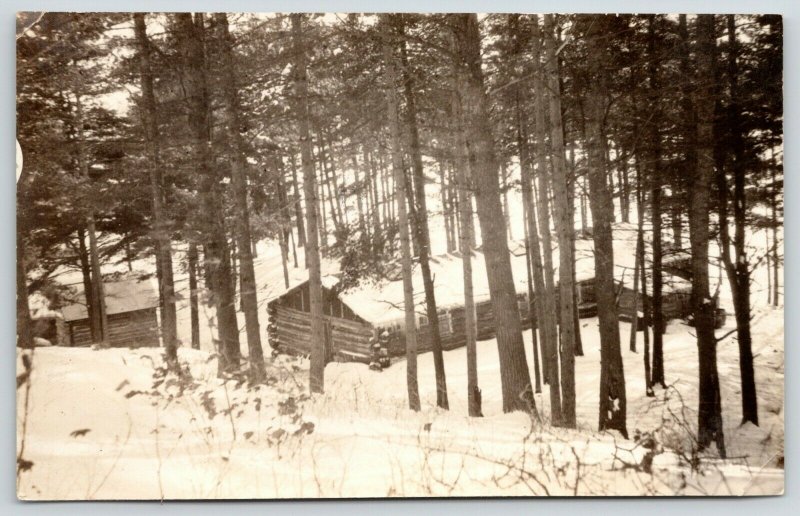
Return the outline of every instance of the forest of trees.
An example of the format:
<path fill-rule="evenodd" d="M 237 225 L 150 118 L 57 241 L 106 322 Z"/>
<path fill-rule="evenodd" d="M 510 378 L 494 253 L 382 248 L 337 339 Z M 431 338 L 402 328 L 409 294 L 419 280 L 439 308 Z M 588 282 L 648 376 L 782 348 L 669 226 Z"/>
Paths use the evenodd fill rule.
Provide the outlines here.
<path fill-rule="evenodd" d="M 582 354 L 575 275 L 575 239 L 582 234 L 593 238 L 601 356 L 599 427 L 627 434 L 625 376 L 644 374 L 648 396 L 670 382 L 661 304 L 665 261 L 684 252 L 691 257 L 693 322 L 699 355 L 698 442 L 725 454 L 716 353 L 718 302 L 714 271 L 720 270 L 733 295 L 740 362 L 742 422 L 759 423 L 751 336 L 752 270 L 767 265 L 770 304 L 782 303 L 783 151 L 782 19 L 778 16 L 423 14 L 340 15 L 274 14 L 49 13 L 17 38 L 17 134 L 26 162 L 17 192 L 17 345 L 32 346 L 28 295 L 37 292 L 57 301 L 56 270 L 70 268 L 81 271 L 94 342 L 103 343 L 107 326 L 101 268 L 152 256 L 159 288 L 161 335 L 168 362 L 177 369 L 176 270 L 189 273 L 192 318 L 191 347 L 199 347 L 199 303 L 214 308 L 220 373 L 243 372 L 252 384 L 265 381 L 265 319 L 254 270 L 256 243 L 267 240 L 280 246 L 285 280 L 301 254 L 309 275 L 311 320 L 310 391 L 325 392 L 321 267 L 326 257 L 341 262 L 343 282 L 351 285 L 400 270 L 405 291 L 408 404 L 420 410 L 412 267 L 420 268 L 434 364 L 438 407 L 449 407 L 434 278 L 431 273 L 432 243 L 439 238 L 463 257 L 470 416 L 481 416 L 470 250 L 483 249 L 497 334 L 504 411 L 525 410 L 539 417 L 534 394 L 549 385 L 551 425 L 576 427 L 575 357 Z M 647 299 L 644 331 L 621 335 L 615 291 L 612 224 L 627 221 L 637 228 L 635 291 Z M 510 261 L 509 240 L 524 238 L 535 328 L 532 349 L 526 349 Z M 623 371 L 622 340 L 643 355 L 643 371 Z M 511 221 L 511 195 L 521 195 L 524 221 Z M 443 219 L 443 234 L 434 233 L 433 217 Z M 751 238 L 757 229 L 768 236 L 766 245 Z M 241 334 L 236 311 L 244 315 Z"/>

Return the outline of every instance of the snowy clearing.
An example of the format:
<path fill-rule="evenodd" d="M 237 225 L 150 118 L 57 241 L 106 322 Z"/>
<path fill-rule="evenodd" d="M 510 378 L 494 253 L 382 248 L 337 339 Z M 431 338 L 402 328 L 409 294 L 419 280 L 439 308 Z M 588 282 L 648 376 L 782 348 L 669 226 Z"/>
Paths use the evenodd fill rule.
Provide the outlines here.
<path fill-rule="evenodd" d="M 497 346 L 492 339 L 478 344 L 484 418 L 466 418 L 466 361 L 464 348 L 444 353 L 451 411 L 436 410 L 432 354 L 419 356 L 419 374 L 423 408 L 419 414 L 407 410 L 404 361 L 399 361 L 383 372 L 370 371 L 364 364 L 332 363 L 326 368 L 326 395 L 307 397 L 307 360 L 279 355 L 269 368 L 270 384 L 252 390 L 233 379 L 224 382 L 215 378 L 216 360 L 206 352 L 181 348 L 180 359 L 191 369 L 192 381 L 181 383 L 174 377 L 153 379 L 161 360 L 159 349 L 38 348 L 34 351 L 28 417 L 24 420 L 25 387 L 18 389 L 18 447 L 24 438 L 24 457 L 33 464 L 18 480 L 18 496 L 24 500 L 89 499 L 286 498 L 311 497 L 599 495 L 763 495 L 783 492 L 783 310 L 761 309 L 754 320 L 754 348 L 761 426 L 740 426 L 738 351 L 732 338 L 719 344 L 719 363 L 722 392 L 729 459 L 721 462 L 708 451 L 692 469 L 692 435 L 696 422 L 696 347 L 688 326 L 673 321 L 665 337 L 667 390 L 658 390 L 656 398 L 644 397 L 641 355 L 624 350 L 630 441 L 616 434 L 596 432 L 599 347 L 595 318 L 581 321 L 586 356 L 576 359 L 579 430 L 570 431 L 532 423 L 527 413 L 502 414 Z M 540 413 L 548 413 L 546 389 L 536 397 Z M 630 326 L 623 323 L 621 329 L 624 342 Z"/>

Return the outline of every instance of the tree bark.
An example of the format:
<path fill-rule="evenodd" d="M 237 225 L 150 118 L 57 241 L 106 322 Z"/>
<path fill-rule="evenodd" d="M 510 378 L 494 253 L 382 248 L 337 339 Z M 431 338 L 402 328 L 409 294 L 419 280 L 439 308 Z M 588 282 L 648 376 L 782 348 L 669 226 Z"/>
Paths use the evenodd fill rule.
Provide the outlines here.
<path fill-rule="evenodd" d="M 479 220 L 491 300 L 494 312 L 500 366 L 504 412 L 523 410 L 536 415 L 535 399 L 528 369 L 507 242 L 500 201 L 497 163 L 495 157 L 481 62 L 479 25 L 476 14 L 451 14 L 446 16 L 454 31 L 457 54 L 456 58 L 459 74 L 463 74 L 461 95 L 468 141 L 474 148 L 474 179 Z"/>
<path fill-rule="evenodd" d="M 402 37 L 404 33 L 404 14 L 394 15 L 398 23 L 398 32 L 401 37 L 400 42 L 401 75 L 406 106 L 405 122 L 409 140 L 409 152 L 411 156 L 414 185 L 413 191 L 415 208 L 412 213 L 412 224 L 415 230 L 426 303 L 426 313 L 428 321 L 437 387 L 437 406 L 444 409 L 449 408 L 445 371 L 439 324 L 439 316 L 436 303 L 433 279 L 430 267 L 430 239 L 426 196 L 425 191 L 425 178 L 420 147 L 416 102 L 413 82 L 410 74 L 405 41 Z"/>
<path fill-rule="evenodd" d="M 313 159 L 309 129 L 310 121 L 310 114 L 308 102 L 308 83 L 306 66 L 306 52 L 303 28 L 304 15 L 296 13 L 291 15 L 292 27 L 292 42 L 295 59 L 294 85 L 296 97 L 295 111 L 301 152 L 301 165 L 303 170 L 307 225 L 306 235 L 307 239 L 307 264 L 309 271 L 309 290 L 311 321 L 310 345 L 311 353 L 310 376 L 310 389 L 312 393 L 324 393 L 324 373 L 325 367 L 322 293 L 317 215 L 317 200 Z"/>
<path fill-rule="evenodd" d="M 474 300 L 471 235 L 474 230 L 470 210 L 471 203 L 472 179 L 469 151 L 464 132 L 463 110 L 458 92 L 462 89 L 459 83 L 461 77 L 458 69 L 454 69 L 453 74 L 452 112 L 454 135 L 454 165 L 456 173 L 456 187 L 458 199 L 458 208 L 465 223 L 460 226 L 459 243 L 461 251 L 464 288 L 465 336 L 467 355 L 467 368 L 468 412 L 470 417 L 482 417 L 482 403 L 478 380 L 476 341 L 477 337 L 477 318 Z"/>
<path fill-rule="evenodd" d="M 586 123 L 590 194 L 590 206 L 593 223 L 593 236 L 595 251 L 595 283 L 600 331 L 601 357 L 601 373 L 599 395 L 599 430 L 617 430 L 627 439 L 625 380 L 620 345 L 619 327 L 615 295 L 612 222 L 613 218 L 613 203 L 608 184 L 604 148 L 603 122 L 605 109 L 603 96 L 605 79 L 603 65 L 606 61 L 604 43 L 602 39 L 609 15 L 580 15 L 579 20 L 580 26 L 585 27 L 592 78 L 586 98 L 587 119 Z"/>
<path fill-rule="evenodd" d="M 564 130 L 561 112 L 560 89 L 557 60 L 555 52 L 554 26 L 553 15 L 545 15 L 545 51 L 544 55 L 547 84 L 546 88 L 543 80 L 539 80 L 539 94 L 542 98 L 548 90 L 549 103 L 551 154 L 552 160 L 555 228 L 558 236 L 559 254 L 559 283 L 560 337 L 561 345 L 560 350 L 562 413 L 562 425 L 569 428 L 576 428 L 575 355 L 575 333 L 573 295 L 574 259 L 573 254 L 574 226 L 568 190 L 568 174 L 566 164 L 566 151 L 563 138 Z M 544 103 L 544 97 L 539 100 Z"/>
<path fill-rule="evenodd" d="M 391 136 L 390 142 L 393 172 L 397 191 L 401 261 L 404 301 L 406 354 L 406 374 L 409 409 L 416 411 L 420 410 L 420 401 L 417 372 L 417 334 L 415 304 L 413 297 L 413 278 L 410 234 L 405 200 L 407 196 L 403 167 L 399 115 L 399 103 L 397 91 L 398 77 L 396 62 L 390 43 L 383 41 L 383 54 L 387 77 L 387 113 Z M 387 15 L 382 15 L 385 22 Z"/>
<path fill-rule="evenodd" d="M 731 262 L 729 252 L 730 242 L 723 241 L 723 250 L 722 254 L 733 294 L 739 352 L 742 405 L 742 424 L 749 422 L 759 425 L 758 408 L 753 362 L 751 326 L 750 279 L 750 267 L 747 255 L 745 237 L 747 220 L 746 169 L 743 134 L 741 127 L 741 104 L 738 80 L 738 45 L 734 15 L 727 15 L 728 51 L 729 104 L 727 122 L 731 140 L 732 162 L 734 188 L 733 209 L 735 231 L 733 240 L 735 264 Z M 720 202 L 720 224 L 728 225 L 727 203 Z M 722 192 L 728 190 L 725 184 Z"/>
<path fill-rule="evenodd" d="M 249 377 L 251 383 L 256 384 L 263 382 L 266 376 L 258 315 L 258 299 L 252 249 L 247 187 L 247 169 L 246 152 L 241 134 L 240 108 L 237 87 L 231 36 L 228 29 L 228 21 L 226 13 L 215 13 L 216 40 L 219 45 L 222 65 L 223 113 L 227 135 L 234 198 L 236 237 L 239 258 L 240 294 L 242 309 L 245 319 L 245 325 L 248 345 Z"/>
<path fill-rule="evenodd" d="M 719 378 L 717 368 L 716 340 L 714 329 L 714 303 L 710 296 L 708 267 L 709 221 L 709 205 L 708 196 L 714 171 L 713 154 L 713 123 L 712 80 L 715 76 L 715 63 L 716 43 L 714 15 L 699 15 L 697 21 L 697 68 L 698 72 L 695 105 L 697 116 L 697 162 L 690 198 L 690 236 L 692 260 L 692 301 L 699 356 L 699 369 L 698 445 L 703 449 L 714 442 L 721 457 L 726 457 L 725 448 Z"/>
<path fill-rule="evenodd" d="M 162 340 L 166 351 L 167 363 L 172 369 L 177 370 L 177 318 L 169 225 L 164 208 L 165 188 L 162 174 L 159 143 L 158 114 L 153 84 L 153 74 L 150 62 L 150 43 L 146 33 L 145 13 L 134 13 L 135 34 L 139 50 L 139 62 L 142 92 L 142 123 L 144 130 L 146 147 L 150 168 L 149 174 L 152 204 L 153 228 L 156 252 L 156 266 L 159 272 L 159 290 L 162 307 Z"/>
<path fill-rule="evenodd" d="M 661 159 L 661 144 L 658 124 L 661 119 L 659 107 L 659 64 L 656 55 L 656 34 L 655 29 L 656 15 L 648 15 L 648 69 L 649 109 L 655 112 L 646 127 L 647 136 L 648 164 L 652 226 L 652 316 L 654 329 L 653 333 L 652 382 L 666 388 L 663 357 L 663 335 L 665 328 L 663 311 L 662 240 L 662 219 L 661 198 L 662 182 L 660 165 Z"/>
<path fill-rule="evenodd" d="M 187 104 L 186 108 L 189 125 L 194 139 L 194 163 L 199 172 L 204 209 L 198 214 L 205 242 L 203 255 L 206 269 L 206 285 L 210 287 L 209 301 L 215 309 L 218 329 L 217 344 L 219 352 L 218 375 L 227 370 L 238 369 L 241 355 L 238 324 L 235 307 L 234 294 L 235 287 L 231 267 L 231 257 L 225 227 L 219 172 L 212 167 L 213 162 L 210 105 L 207 81 L 205 38 L 205 21 L 202 13 L 196 13 L 194 19 L 190 13 L 175 14 L 179 33 L 184 72 L 183 77 Z"/>
<path fill-rule="evenodd" d="M 298 179 L 294 153 L 293 152 L 289 154 L 289 158 L 292 175 L 292 181 L 294 196 L 293 204 L 294 206 L 297 229 L 297 245 L 300 247 L 305 247 L 306 238 L 304 225 L 303 210 L 301 203 L 300 187 Z"/>

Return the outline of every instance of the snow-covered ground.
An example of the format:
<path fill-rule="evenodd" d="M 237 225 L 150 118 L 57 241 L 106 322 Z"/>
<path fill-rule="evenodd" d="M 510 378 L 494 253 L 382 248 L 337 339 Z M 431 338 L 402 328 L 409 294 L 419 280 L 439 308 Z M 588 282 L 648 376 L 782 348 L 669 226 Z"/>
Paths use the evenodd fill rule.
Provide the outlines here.
<path fill-rule="evenodd" d="M 783 309 L 758 309 L 754 321 L 754 351 L 761 426 L 740 426 L 738 352 L 734 339 L 723 340 L 718 351 L 729 461 L 721 461 L 703 453 L 695 469 L 683 457 L 691 459 L 697 400 L 697 355 L 690 328 L 676 321 L 670 324 L 665 340 L 667 390 L 658 390 L 656 398 L 644 397 L 642 355 L 623 350 L 627 385 L 629 433 L 644 438 L 626 440 L 613 433 L 597 433 L 599 362 L 597 319 L 581 320 L 585 354 L 576 361 L 579 429 L 566 430 L 533 423 L 526 413 L 502 414 L 497 349 L 493 340 L 478 343 L 479 380 L 483 396 L 483 418 L 466 417 L 466 356 L 464 348 L 444 353 L 451 411 L 436 409 L 432 355 L 419 356 L 419 378 L 424 410 L 416 414 L 407 409 L 404 360 L 379 373 L 362 364 L 332 363 L 326 369 L 326 394 L 307 397 L 307 361 L 282 355 L 269 364 L 270 383 L 253 391 L 233 379 L 224 382 L 216 378 L 216 360 L 206 352 L 180 348 L 180 359 L 191 369 L 192 381 L 158 377 L 160 349 L 36 348 L 26 418 L 24 414 L 26 386 L 18 389 L 18 446 L 24 441 L 24 458 L 33 464 L 18 480 L 18 495 L 24 499 L 250 498 L 516 495 L 777 494 L 783 491 Z M 539 411 L 547 415 L 547 387 L 537 398 Z M 621 323 L 622 340 L 626 343 L 630 325 Z"/>

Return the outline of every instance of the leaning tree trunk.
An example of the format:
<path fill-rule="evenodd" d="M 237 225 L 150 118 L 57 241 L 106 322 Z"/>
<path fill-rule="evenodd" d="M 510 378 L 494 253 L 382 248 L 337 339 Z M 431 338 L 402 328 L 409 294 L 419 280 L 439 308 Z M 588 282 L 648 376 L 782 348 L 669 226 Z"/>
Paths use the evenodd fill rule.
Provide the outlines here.
<path fill-rule="evenodd" d="M 599 395 L 599 430 L 617 430 L 627 438 L 625 381 L 621 351 L 614 276 L 613 237 L 611 226 L 613 219 L 613 202 L 608 184 L 604 148 L 603 121 L 605 109 L 603 94 L 605 51 L 602 39 L 608 15 L 581 15 L 579 19 L 581 26 L 586 27 L 590 67 L 594 77 L 586 99 L 587 119 L 586 123 L 590 194 L 590 206 L 593 223 L 593 236 L 595 251 L 595 263 L 596 291 L 600 331 L 601 361 L 601 373 Z"/>
<path fill-rule="evenodd" d="M 552 420 L 553 425 L 561 425 L 561 387 L 559 365 L 559 347 L 558 328 L 564 328 L 563 319 L 558 327 L 559 315 L 558 305 L 556 301 L 555 274 L 552 258 L 552 248 L 550 222 L 549 193 L 549 178 L 547 158 L 544 97 L 542 90 L 544 86 L 542 80 L 537 80 L 537 89 L 534 101 L 535 114 L 536 158 L 538 170 L 534 174 L 538 186 L 535 207 L 536 205 L 543 262 L 544 289 L 538 296 L 542 298 L 545 334 L 552 333 L 543 343 L 547 345 L 544 350 L 548 383 L 550 387 Z M 536 64 L 537 75 L 541 74 L 541 64 Z M 572 313 L 566 321 L 572 326 Z M 540 60 L 538 48 L 534 59 Z M 569 256 L 568 252 L 560 254 Z"/>
<path fill-rule="evenodd" d="M 412 224 L 415 230 L 419 260 L 425 295 L 429 334 L 434 363 L 437 391 L 437 406 L 444 409 L 449 408 L 445 371 L 439 324 L 439 316 L 436 303 L 433 277 L 430 267 L 430 239 L 426 201 L 424 172 L 421 153 L 414 86 L 409 72 L 405 41 L 402 37 L 403 33 L 403 14 L 393 15 L 399 17 L 400 53 L 402 68 L 402 78 L 406 109 L 405 123 L 409 141 L 409 151 L 412 163 L 415 208 L 412 213 Z"/>
<path fill-rule="evenodd" d="M 311 138 L 309 129 L 310 121 L 310 113 L 308 101 L 308 82 L 306 66 L 306 53 L 303 30 L 303 14 L 291 14 L 292 28 L 292 41 L 295 59 L 294 68 L 294 86 L 296 95 L 295 112 L 297 123 L 301 153 L 301 163 L 304 179 L 304 190 L 307 225 L 306 231 L 307 245 L 307 266 L 309 270 L 309 290 L 311 321 L 310 344 L 311 353 L 310 376 L 310 389 L 312 393 L 324 393 L 324 374 L 325 366 L 322 286 L 321 279 L 317 213 L 317 199 Z"/>
<path fill-rule="evenodd" d="M 232 43 L 228 28 L 228 22 L 226 13 L 215 13 L 215 25 L 222 64 L 223 114 L 228 141 L 235 212 L 235 227 L 241 283 L 240 292 L 241 303 L 245 318 L 245 325 L 248 345 L 249 373 L 249 380 L 255 384 L 263 382 L 266 376 L 258 315 L 258 304 L 257 287 L 253 260 L 247 188 L 247 165 L 244 144 L 240 131 L 241 124 L 239 114 L 240 110 L 233 58 Z"/>
<path fill-rule="evenodd" d="M 135 34 L 139 50 L 139 60 L 142 94 L 141 114 L 145 137 L 146 152 L 149 158 L 150 170 L 149 174 L 152 203 L 153 225 L 156 253 L 156 265 L 158 272 L 160 298 L 162 305 L 162 338 L 166 353 L 167 364 L 173 369 L 177 369 L 177 318 L 169 225 L 164 207 L 165 189 L 162 173 L 159 143 L 158 114 L 154 90 L 153 72 L 151 66 L 151 48 L 147 33 L 144 13 L 134 13 Z"/>
<path fill-rule="evenodd" d="M 558 238 L 559 252 L 559 280 L 560 338 L 561 344 L 560 353 L 562 397 L 562 425 L 569 428 L 576 428 L 575 357 L 575 337 L 573 284 L 574 270 L 573 244 L 574 222 L 570 205 L 569 185 L 564 142 L 557 59 L 555 52 L 554 28 L 553 15 L 545 15 L 545 59 L 547 76 L 547 89 L 543 80 L 538 81 L 539 102 L 544 102 L 545 91 L 549 91 L 550 138 L 552 149 L 554 208 L 555 226 Z"/>
<path fill-rule="evenodd" d="M 714 171 L 713 154 L 713 122 L 712 79 L 715 75 L 715 62 L 716 44 L 714 15 L 699 15 L 697 22 L 697 68 L 698 72 L 695 105 L 697 116 L 697 162 L 690 198 L 690 237 L 692 260 L 692 301 L 699 356 L 699 368 L 698 445 L 703 449 L 715 442 L 721 457 L 726 457 L 725 448 L 719 378 L 717 367 L 717 343 L 714 330 L 715 305 L 710 295 L 708 266 L 709 224 L 709 203 L 708 196 Z"/>
<path fill-rule="evenodd" d="M 399 231 L 404 302 L 406 352 L 406 374 L 409 408 L 415 411 L 420 411 L 420 401 L 417 372 L 417 335 L 415 305 L 413 294 L 413 278 L 410 234 L 405 200 L 407 195 L 402 160 L 402 151 L 399 118 L 399 102 L 397 92 L 398 76 L 397 69 L 391 46 L 387 41 L 382 44 L 387 77 L 387 111 L 391 137 L 390 141 L 392 166 L 397 192 L 397 207 L 399 219 Z"/>
<path fill-rule="evenodd" d="M 474 150 L 474 183 L 491 301 L 493 307 L 500 367 L 504 411 L 524 410 L 536 415 L 535 401 L 528 368 L 516 295 L 500 199 L 498 176 L 498 167 L 496 162 L 481 63 L 479 23 L 476 14 L 452 14 L 447 17 L 454 31 L 456 45 L 456 64 L 463 75 L 461 95 L 468 142 Z"/>

